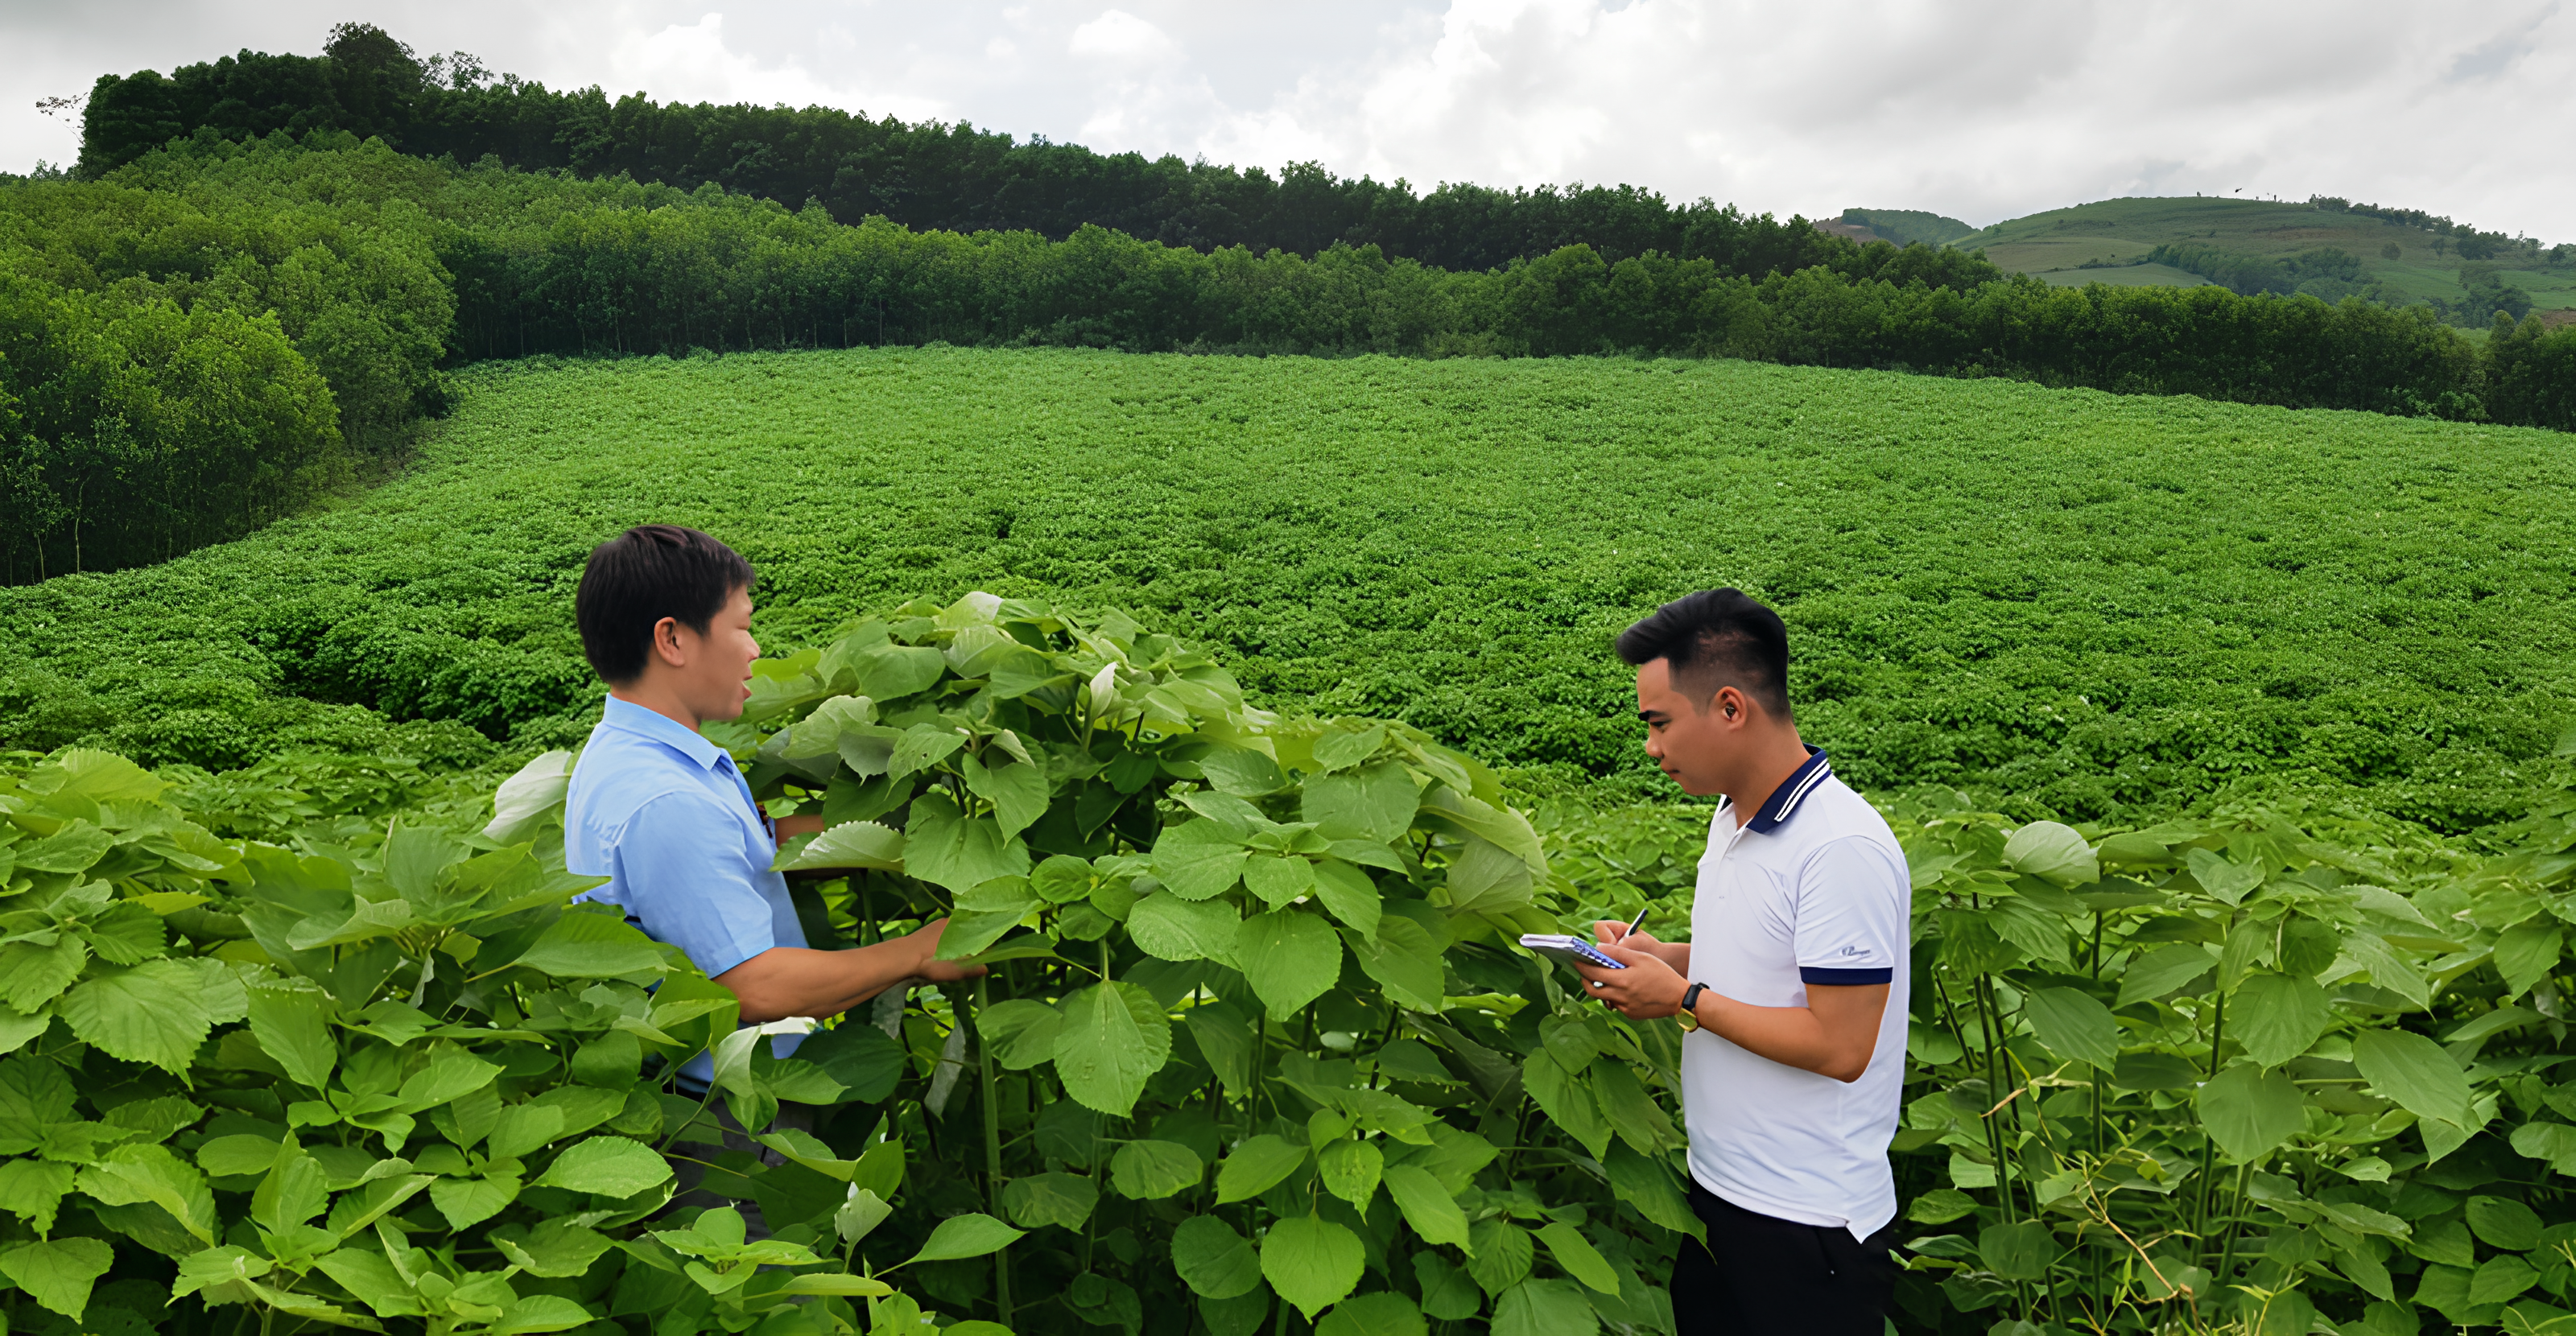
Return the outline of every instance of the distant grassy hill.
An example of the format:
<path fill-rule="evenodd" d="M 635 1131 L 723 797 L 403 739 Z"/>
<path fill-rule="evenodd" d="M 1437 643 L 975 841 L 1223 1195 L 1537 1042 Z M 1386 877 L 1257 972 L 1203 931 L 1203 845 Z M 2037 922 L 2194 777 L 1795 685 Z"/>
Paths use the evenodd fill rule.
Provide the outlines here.
<path fill-rule="evenodd" d="M 1962 250 L 1980 250 L 2004 270 L 2036 274 L 2052 282 L 2197 285 L 2207 280 L 2166 265 L 2138 265 L 2155 247 L 2190 242 L 2258 257 L 2289 257 L 2329 246 L 2360 260 L 2360 282 L 2383 284 L 2390 299 L 2409 302 L 2433 299 L 2455 302 L 2462 296 L 2461 260 L 2452 242 L 2421 229 L 2306 204 L 2200 197 L 2114 199 L 2001 221 L 1946 243 Z M 2536 310 L 2576 309 L 2576 264 L 2550 264 L 2543 254 L 2507 251 L 2494 259 L 2499 278 L 2528 292 Z M 2086 264 L 2124 267 L 2085 269 Z"/>
<path fill-rule="evenodd" d="M 1900 246 L 1917 243 L 1938 247 L 1975 233 L 1977 229 L 1962 220 L 1918 210 L 1872 209 L 1854 207 L 1846 209 L 1841 216 L 1840 223 L 1859 227 Z"/>

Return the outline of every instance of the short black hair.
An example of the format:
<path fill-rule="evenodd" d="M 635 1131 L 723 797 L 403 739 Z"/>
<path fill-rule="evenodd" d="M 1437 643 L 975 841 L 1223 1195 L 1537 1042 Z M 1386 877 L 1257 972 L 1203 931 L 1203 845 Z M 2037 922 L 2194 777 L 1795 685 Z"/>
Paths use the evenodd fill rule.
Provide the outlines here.
<path fill-rule="evenodd" d="M 603 680 L 616 686 L 641 676 L 651 649 L 654 627 L 664 618 L 673 618 L 703 635 L 736 590 L 749 587 L 756 575 L 750 564 L 728 546 L 704 532 L 674 525 L 653 524 L 634 527 L 592 550 L 576 593 L 576 620 L 586 659 Z"/>
<path fill-rule="evenodd" d="M 1616 641 L 1616 652 L 1627 663 L 1639 667 L 1659 659 L 1667 660 L 1674 682 L 1703 709 L 1721 687 L 1732 685 L 1784 721 L 1792 717 L 1786 686 L 1789 657 L 1785 625 L 1776 612 L 1736 588 L 1696 592 L 1666 604 L 1622 633 Z"/>

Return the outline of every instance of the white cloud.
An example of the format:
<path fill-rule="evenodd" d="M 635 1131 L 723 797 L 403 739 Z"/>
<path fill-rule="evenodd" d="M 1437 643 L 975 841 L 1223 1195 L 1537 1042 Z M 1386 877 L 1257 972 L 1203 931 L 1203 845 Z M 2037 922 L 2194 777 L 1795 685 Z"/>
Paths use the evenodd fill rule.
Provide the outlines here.
<path fill-rule="evenodd" d="M 1113 8 L 1103 11 L 1098 17 L 1075 28 L 1068 43 L 1067 52 L 1078 58 L 1101 60 L 1128 66 L 1163 64 L 1183 58 L 1181 47 L 1158 26 L 1125 11 Z"/>
<path fill-rule="evenodd" d="M 1849 205 L 1931 208 L 1978 223 L 2089 199 L 2137 193 L 2337 194 L 2441 212 L 2488 227 L 2576 239 L 2576 196 L 2546 164 L 2547 139 L 2576 112 L 2576 25 L 2559 3 L 2519 0 L 2491 9 L 2391 0 L 2165 0 L 2149 7 L 2085 0 L 1853 0 L 1830 6 L 1703 0 L 1315 0 L 1290 8 L 1193 0 L 1025 0 L 928 6 L 888 0 L 787 0 L 708 13 L 705 0 L 328 0 L 122 0 L 114 6 L 8 6 L 0 20 L 0 166 L 69 156 L 74 136 L 33 113 L 35 97 L 83 89 L 99 71 L 165 68 L 239 48 L 314 51 L 331 21 L 365 17 L 424 50 L 462 49 L 550 84 L 693 100 L 822 103 L 879 114 L 952 119 L 1114 151 L 1169 152 L 1250 166 L 1317 158 L 1335 171 L 1430 183 L 1632 182 L 1684 201 L 1705 195 L 1760 211 L 1830 213 Z"/>

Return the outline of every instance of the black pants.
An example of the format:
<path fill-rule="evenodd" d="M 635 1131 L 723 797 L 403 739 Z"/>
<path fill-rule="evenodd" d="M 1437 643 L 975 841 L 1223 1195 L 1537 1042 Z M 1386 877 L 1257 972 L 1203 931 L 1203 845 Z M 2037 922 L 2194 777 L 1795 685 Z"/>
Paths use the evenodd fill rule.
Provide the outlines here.
<path fill-rule="evenodd" d="M 1706 1226 L 1708 1247 L 1683 1239 L 1670 1286 L 1677 1336 L 1884 1336 L 1887 1312 L 1898 1267 L 1892 1256 L 1893 1223 L 1862 1243 L 1845 1228 L 1797 1224 L 1744 1209 L 1717 1197 L 1695 1182 L 1690 1185 L 1690 1204 Z"/>

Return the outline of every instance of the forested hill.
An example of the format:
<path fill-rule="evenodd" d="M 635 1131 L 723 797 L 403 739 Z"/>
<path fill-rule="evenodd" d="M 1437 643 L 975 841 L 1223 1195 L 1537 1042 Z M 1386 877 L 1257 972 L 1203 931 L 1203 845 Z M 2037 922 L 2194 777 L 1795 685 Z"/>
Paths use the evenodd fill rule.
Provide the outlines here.
<path fill-rule="evenodd" d="M 1032 231 L 1059 241 L 1087 224 L 1202 252 L 1234 246 L 1311 255 L 1342 242 L 1448 269 L 1488 269 L 1583 242 L 1612 262 L 1650 250 L 1743 273 L 1789 272 L 1831 260 L 1851 243 L 1816 232 L 1801 218 L 1750 217 L 1706 200 L 1675 206 L 1653 191 L 1627 185 L 1506 190 L 1452 183 L 1418 196 L 1407 182 L 1341 178 L 1309 162 L 1279 172 L 1091 149 L 956 125 L 875 119 L 832 108 L 660 103 L 638 94 L 612 100 L 598 86 L 562 92 L 515 76 L 494 77 L 469 55 L 423 58 L 373 25 L 342 24 L 319 57 L 247 52 L 174 71 L 101 76 L 88 98 L 78 175 L 93 179 L 179 137 L 208 134 L 236 140 L 333 130 L 379 139 L 406 153 L 598 177 L 622 174 L 692 190 L 706 183 L 799 208 L 811 199 L 844 224 L 875 215 L 920 231 Z"/>

